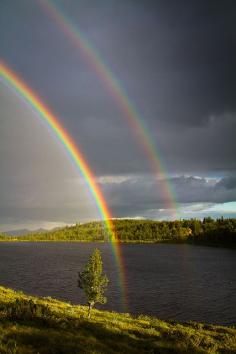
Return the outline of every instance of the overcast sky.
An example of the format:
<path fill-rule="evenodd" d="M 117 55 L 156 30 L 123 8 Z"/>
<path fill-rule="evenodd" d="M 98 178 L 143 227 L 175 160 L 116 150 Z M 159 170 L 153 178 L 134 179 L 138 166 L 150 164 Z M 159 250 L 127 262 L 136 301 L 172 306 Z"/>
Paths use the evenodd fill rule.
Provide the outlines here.
<path fill-rule="evenodd" d="M 165 177 L 172 186 L 178 203 L 178 217 L 226 216 L 235 217 L 236 211 L 236 69 L 236 2 L 232 0 L 219 1 L 207 0 L 158 0 L 154 1 L 140 0 L 62 0 L 57 2 L 65 13 L 100 55 L 122 85 L 144 121 L 168 172 Z M 98 181 L 114 217 L 140 217 L 158 219 L 168 219 L 174 214 L 169 208 L 163 189 L 163 182 L 154 176 L 147 156 L 116 101 L 100 78 L 78 49 L 37 0 L 0 0 L 0 57 L 32 87 L 57 116 L 74 140 L 80 147 Z M 78 172 L 74 168 L 60 144 L 34 113 L 4 85 L 0 83 L 0 231 L 25 227 L 49 227 L 100 218 L 95 204 Z"/>

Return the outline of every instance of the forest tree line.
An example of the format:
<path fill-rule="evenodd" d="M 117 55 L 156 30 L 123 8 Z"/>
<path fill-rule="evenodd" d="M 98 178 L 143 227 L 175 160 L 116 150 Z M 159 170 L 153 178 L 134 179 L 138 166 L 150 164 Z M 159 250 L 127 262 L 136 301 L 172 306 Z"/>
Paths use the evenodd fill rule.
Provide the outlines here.
<path fill-rule="evenodd" d="M 202 220 L 194 219 L 170 221 L 136 220 L 128 219 L 117 219 L 112 221 L 117 241 L 126 242 L 181 242 L 198 243 L 229 244 L 231 245 L 236 243 L 236 219 L 230 218 L 226 219 L 222 218 L 215 220 L 209 217 Z M 83 224 L 78 223 L 73 226 L 69 226 L 51 231 L 35 233 L 31 233 L 19 236 L 0 235 L 0 241 L 77 241 L 90 242 L 94 241 L 101 242 L 105 242 L 110 240 L 105 223 L 97 221 Z"/>

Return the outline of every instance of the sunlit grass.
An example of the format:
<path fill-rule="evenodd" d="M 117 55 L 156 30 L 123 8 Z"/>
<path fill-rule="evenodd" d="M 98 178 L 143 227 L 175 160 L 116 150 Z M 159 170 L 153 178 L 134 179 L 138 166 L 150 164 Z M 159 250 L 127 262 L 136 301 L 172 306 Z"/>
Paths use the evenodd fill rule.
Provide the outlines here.
<path fill-rule="evenodd" d="M 123 353 L 127 354 L 134 353 L 236 353 L 236 329 L 222 326 L 207 325 L 192 322 L 184 323 L 165 322 L 158 319 L 146 316 L 134 317 L 128 314 L 123 314 L 112 312 L 93 310 L 91 319 L 87 320 L 87 306 L 76 306 L 49 298 L 39 298 L 28 296 L 23 293 L 0 287 L 0 353 L 17 353 L 22 354 L 41 353 L 67 353 L 72 354 L 84 353 L 103 354 Z M 31 303 L 36 304 L 37 312 L 32 315 L 25 311 L 25 306 Z M 14 309 L 15 303 L 19 308 L 18 315 L 8 311 Z"/>

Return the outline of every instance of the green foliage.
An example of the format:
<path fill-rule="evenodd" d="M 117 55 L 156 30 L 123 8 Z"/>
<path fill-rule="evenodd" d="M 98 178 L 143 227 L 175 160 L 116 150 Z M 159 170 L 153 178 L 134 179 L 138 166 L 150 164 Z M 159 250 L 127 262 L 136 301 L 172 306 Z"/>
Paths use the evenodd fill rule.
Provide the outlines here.
<path fill-rule="evenodd" d="M 88 302 L 89 308 L 88 316 L 90 317 L 90 312 L 93 306 L 97 303 L 105 304 L 108 299 L 104 296 L 108 283 L 108 278 L 103 273 L 103 264 L 100 251 L 97 249 L 95 249 L 83 271 L 79 273 L 78 285 L 84 292 Z"/>
<path fill-rule="evenodd" d="M 19 299 L 17 298 L 14 302 L 10 302 L 6 304 L 3 308 L 3 309 L 6 313 L 8 318 L 10 318 L 14 320 L 25 319 L 32 319 L 37 317 L 41 317 L 42 318 L 49 315 L 50 311 L 49 307 L 42 304 L 38 304 L 34 301 L 31 299 Z"/>
<path fill-rule="evenodd" d="M 138 220 L 126 219 L 118 220 L 113 220 L 113 224 L 117 239 L 117 242 L 165 242 L 179 242 L 204 243 L 229 246 L 236 245 L 236 219 L 224 219 L 222 218 L 215 220 L 211 218 L 205 218 L 203 221 L 195 219 L 186 220 L 166 221 Z M 84 224 L 77 224 L 73 226 L 63 228 L 49 232 L 35 233 L 22 236 L 12 236 L 0 235 L 0 241 L 50 241 L 105 242 L 109 241 L 109 234 L 106 229 L 105 222 L 91 222 Z"/>
<path fill-rule="evenodd" d="M 222 353 L 236 353 L 236 329 L 231 327 L 211 325 L 192 322 L 185 323 L 165 322 L 153 317 L 145 316 L 134 317 L 128 314 L 93 310 L 93 318 L 87 321 L 86 308 L 82 306 L 75 306 L 49 298 L 39 298 L 28 296 L 24 294 L 0 287 L 0 354 L 69 354 L 113 354 L 120 353 L 139 354 L 164 353 L 190 353 L 194 354 L 201 353 L 211 354 Z M 32 316 L 25 316 L 24 311 L 19 312 L 17 318 L 12 318 L 7 309 L 10 304 L 30 308 L 30 301 L 38 306 L 49 309 L 43 316 L 40 310 Z"/>

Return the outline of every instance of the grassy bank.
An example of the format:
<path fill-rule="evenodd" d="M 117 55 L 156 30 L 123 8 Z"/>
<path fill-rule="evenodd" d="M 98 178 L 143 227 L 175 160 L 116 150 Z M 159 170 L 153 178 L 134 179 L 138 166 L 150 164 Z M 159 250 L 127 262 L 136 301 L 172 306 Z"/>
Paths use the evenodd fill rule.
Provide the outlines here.
<path fill-rule="evenodd" d="M 112 312 L 93 310 L 92 319 L 86 320 L 87 308 L 83 306 L 75 306 L 49 298 L 35 298 L 0 286 L 0 353 L 12 354 L 16 353 L 23 354 L 38 353 L 42 354 L 67 353 L 71 354 L 86 353 L 97 353 L 107 354 L 124 353 L 128 354 L 139 353 L 236 353 L 236 329 L 222 326 L 206 325 L 192 322 L 182 324 L 171 322 L 165 322 L 158 319 L 145 316 L 135 318 L 128 314 L 120 314 Z"/>

